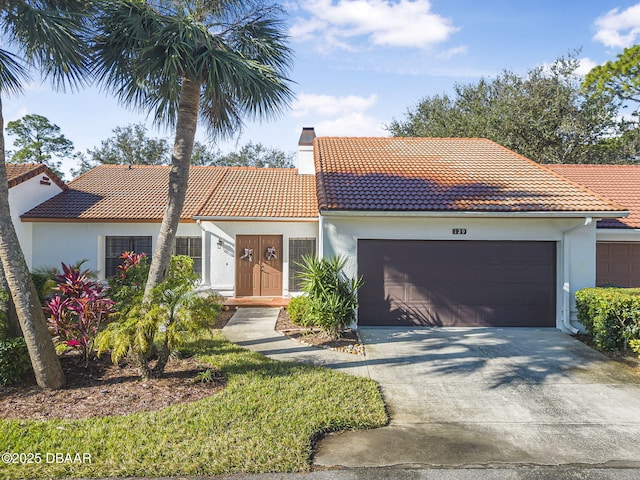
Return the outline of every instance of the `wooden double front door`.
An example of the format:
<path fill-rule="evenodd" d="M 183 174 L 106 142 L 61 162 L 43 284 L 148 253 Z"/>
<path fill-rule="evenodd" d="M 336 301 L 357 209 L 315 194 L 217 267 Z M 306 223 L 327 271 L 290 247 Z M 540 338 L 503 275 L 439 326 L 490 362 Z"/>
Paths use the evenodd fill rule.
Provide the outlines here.
<path fill-rule="evenodd" d="M 282 250 L 283 240 L 281 235 L 236 235 L 236 296 L 281 296 L 283 279 L 282 272 Z"/>

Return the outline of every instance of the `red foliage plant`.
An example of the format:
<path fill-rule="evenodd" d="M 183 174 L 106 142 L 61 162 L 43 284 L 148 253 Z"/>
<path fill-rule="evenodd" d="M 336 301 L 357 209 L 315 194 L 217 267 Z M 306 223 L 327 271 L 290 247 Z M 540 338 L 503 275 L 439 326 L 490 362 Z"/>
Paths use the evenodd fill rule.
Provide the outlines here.
<path fill-rule="evenodd" d="M 89 278 L 87 269 L 81 272 L 80 268 L 62 263 L 62 273 L 55 276 L 57 286 L 53 289 L 58 291 L 45 302 L 44 310 L 48 317 L 49 328 L 57 341 L 71 348 L 77 348 L 82 352 L 87 363 L 93 350 L 93 343 L 101 325 L 108 320 L 109 314 L 113 312 L 114 302 L 106 296 L 106 290 L 100 283 Z"/>

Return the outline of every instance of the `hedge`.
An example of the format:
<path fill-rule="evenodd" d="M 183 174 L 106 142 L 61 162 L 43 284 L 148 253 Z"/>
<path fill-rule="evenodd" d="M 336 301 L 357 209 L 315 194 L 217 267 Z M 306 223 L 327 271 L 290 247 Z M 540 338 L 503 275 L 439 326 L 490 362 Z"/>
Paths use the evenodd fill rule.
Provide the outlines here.
<path fill-rule="evenodd" d="M 630 347 L 639 354 L 640 324 L 640 288 L 588 288 L 579 291 L 575 294 L 579 320 L 585 328 L 588 334 L 592 336 L 596 348 L 603 350 L 624 350 Z"/>

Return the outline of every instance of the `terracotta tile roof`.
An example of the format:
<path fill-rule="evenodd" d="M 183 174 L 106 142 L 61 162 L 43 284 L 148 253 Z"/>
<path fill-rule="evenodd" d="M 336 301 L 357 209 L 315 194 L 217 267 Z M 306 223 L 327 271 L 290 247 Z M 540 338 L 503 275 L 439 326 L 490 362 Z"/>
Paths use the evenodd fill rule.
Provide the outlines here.
<path fill-rule="evenodd" d="M 630 215 L 625 218 L 599 220 L 598 228 L 640 228 L 640 165 L 546 165 L 552 170 L 575 182 L 585 186 L 597 193 L 618 203 L 630 211 Z"/>
<path fill-rule="evenodd" d="M 441 138 L 359 138 L 317 137 L 314 144 L 319 208 L 329 210 L 384 211 L 472 211 L 495 212 L 578 212 L 613 211 L 624 212 L 624 208 L 491 141 L 485 139 Z"/>
<path fill-rule="evenodd" d="M 167 198 L 169 166 L 134 166 L 130 169 L 125 165 L 103 165 L 95 168 L 69 183 L 69 189 L 21 216 L 26 221 L 135 221 L 158 222 L 162 220 Z M 301 181 L 293 181 L 295 170 L 261 169 L 239 169 L 235 167 L 207 167 L 195 166 L 190 169 L 189 184 L 181 221 L 190 221 L 202 212 L 208 216 L 263 216 L 265 209 L 274 215 L 283 217 L 307 215 L 310 196 L 316 213 L 308 216 L 317 216 L 317 208 L 315 200 L 315 183 L 312 175 Z M 277 185 L 279 180 L 287 180 L 283 187 Z M 224 196 L 216 193 L 218 188 L 224 189 Z"/>
<path fill-rule="evenodd" d="M 317 200 L 315 190 L 315 177 L 311 175 L 299 175 L 296 169 L 270 169 L 246 167 L 228 167 L 225 175 L 217 187 L 200 209 L 196 217 L 255 217 L 288 218 L 314 218 L 318 217 Z"/>
<path fill-rule="evenodd" d="M 7 175 L 8 179 L 8 187 L 11 188 L 28 180 L 38 175 L 42 175 L 47 177 L 52 181 L 58 185 L 61 189 L 65 190 L 67 187 L 65 183 L 57 177 L 57 176 L 50 168 L 43 164 L 25 163 L 21 163 L 19 164 L 6 164 Z"/>

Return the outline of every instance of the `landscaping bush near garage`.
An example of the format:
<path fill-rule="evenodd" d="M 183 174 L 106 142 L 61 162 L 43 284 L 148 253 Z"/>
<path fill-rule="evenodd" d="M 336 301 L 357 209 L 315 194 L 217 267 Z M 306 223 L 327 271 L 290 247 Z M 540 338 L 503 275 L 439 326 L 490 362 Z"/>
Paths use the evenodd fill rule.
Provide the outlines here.
<path fill-rule="evenodd" d="M 313 256 L 304 256 L 303 261 L 299 264 L 301 271 L 298 275 L 302 282 L 302 287 L 306 296 L 293 299 L 294 305 L 289 304 L 289 311 L 293 322 L 299 325 L 320 327 L 332 340 L 340 337 L 342 331 L 355 320 L 355 311 L 357 307 L 357 291 L 362 283 L 362 278 L 352 279 L 347 277 L 344 271 L 346 264 L 346 259 L 339 257 L 325 258 L 319 259 Z"/>
<path fill-rule="evenodd" d="M 0 420 L 0 435 L 4 452 L 32 452 L 41 454 L 42 461 L 29 463 L 18 460 L 0 466 L 0 477 L 18 478 L 107 477 L 151 476 L 167 477 L 260 472 L 309 471 L 314 441 L 325 432 L 357 428 L 372 428 L 387 424 L 387 414 L 375 381 L 322 368 L 275 361 L 230 343 L 217 333 L 195 345 L 197 360 L 218 367 L 227 380 L 226 387 L 217 394 L 200 401 L 172 406 L 158 411 L 80 420 Z M 77 462 L 46 462 L 46 452 L 81 454 Z"/>
<path fill-rule="evenodd" d="M 578 319 L 592 338 L 594 346 L 601 351 L 625 350 L 630 349 L 640 354 L 640 289 L 612 288 L 588 288 L 576 292 L 576 301 L 578 312 Z"/>

